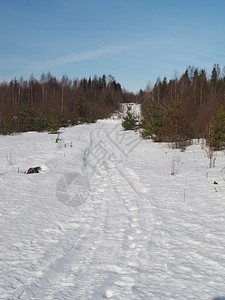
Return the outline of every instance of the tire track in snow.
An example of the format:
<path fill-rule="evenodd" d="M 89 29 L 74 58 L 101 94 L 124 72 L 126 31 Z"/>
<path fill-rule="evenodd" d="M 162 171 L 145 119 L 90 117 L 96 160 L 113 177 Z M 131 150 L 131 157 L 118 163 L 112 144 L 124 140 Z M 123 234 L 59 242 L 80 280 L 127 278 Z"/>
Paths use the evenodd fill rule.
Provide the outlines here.
<path fill-rule="evenodd" d="M 116 299 L 138 299 L 141 295 L 145 300 L 147 296 L 148 272 L 149 265 L 148 244 L 154 226 L 153 211 L 148 198 L 148 192 L 142 184 L 135 172 L 125 165 L 126 157 L 112 142 L 107 136 L 112 127 L 104 124 L 96 124 L 96 128 L 89 134 L 90 144 L 84 155 L 84 172 L 89 182 L 91 189 L 91 198 L 81 208 L 88 225 L 86 230 L 80 230 L 80 237 L 76 240 L 70 233 L 67 238 L 73 240 L 73 247 L 65 248 L 62 254 L 49 266 L 43 272 L 41 277 L 17 290 L 13 299 L 100 299 L 104 296 Z"/>
<path fill-rule="evenodd" d="M 95 136 L 94 140 L 103 145 L 102 150 L 102 166 L 106 166 L 103 173 L 109 184 L 113 189 L 117 200 L 115 204 L 115 199 L 112 199 L 113 202 L 112 207 L 109 211 L 117 210 L 117 212 L 113 219 L 111 212 L 112 224 L 113 222 L 115 227 L 116 217 L 122 206 L 125 210 L 129 228 L 125 230 L 128 232 L 128 236 L 124 237 L 123 248 L 123 253 L 114 259 L 114 265 L 118 265 L 118 268 L 122 268 L 120 277 L 118 273 L 115 280 L 111 280 L 111 286 L 109 279 L 106 285 L 110 285 L 113 292 L 117 295 L 117 299 L 123 299 L 126 297 L 137 299 L 137 295 L 133 292 L 134 288 L 132 288 L 143 280 L 143 274 L 139 278 L 139 269 L 146 270 L 146 275 L 148 272 L 146 262 L 149 258 L 148 251 L 148 238 L 149 240 L 154 225 L 153 212 L 149 200 L 145 194 L 148 190 L 141 191 L 146 188 L 144 188 L 135 172 L 121 164 L 125 161 L 124 154 L 119 152 L 112 143 L 110 139 L 107 138 L 108 130 L 107 126 L 102 125 L 101 129 L 95 132 Z M 108 155 L 104 155 L 103 149 L 109 151 Z M 112 232 L 112 237 L 116 232 Z M 129 274 L 135 274 L 132 276 Z"/>
<path fill-rule="evenodd" d="M 15 299 L 19 298 L 24 299 L 69 299 L 74 296 L 80 299 L 88 299 L 96 290 L 105 287 L 106 283 L 112 282 L 121 268 L 118 265 L 118 261 L 117 257 L 121 256 L 123 252 L 124 238 L 124 233 L 127 221 L 125 215 L 122 211 L 125 209 L 114 192 L 115 196 L 113 200 L 108 197 L 104 197 L 105 192 L 110 188 L 107 178 L 106 186 L 99 186 L 98 180 L 91 196 L 92 197 L 91 204 L 89 200 L 87 205 L 93 205 L 92 213 L 88 210 L 84 209 L 83 214 L 86 214 L 86 219 L 94 218 L 94 222 L 90 224 L 90 229 L 86 230 L 74 243 L 73 247 L 65 250 L 62 255 L 55 259 L 55 261 L 43 271 L 43 275 L 30 284 L 25 285 L 14 293 Z M 96 129 L 90 135 L 90 144 L 89 151 L 93 149 L 98 141 L 97 136 L 100 130 Z M 118 215 L 118 207 L 122 214 Z M 111 189 L 110 197 L 114 194 Z M 101 163 L 102 157 L 97 163 Z M 122 231 L 119 233 L 114 231 Z M 66 238 L 73 238 L 69 236 Z M 88 150 L 86 156 L 88 156 Z"/>

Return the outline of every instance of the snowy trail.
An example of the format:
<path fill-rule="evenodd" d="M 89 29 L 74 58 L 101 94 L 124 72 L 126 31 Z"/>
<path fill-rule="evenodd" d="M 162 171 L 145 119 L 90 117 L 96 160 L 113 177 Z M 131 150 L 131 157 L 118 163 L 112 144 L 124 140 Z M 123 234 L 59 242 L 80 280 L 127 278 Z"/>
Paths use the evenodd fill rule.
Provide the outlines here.
<path fill-rule="evenodd" d="M 114 126 L 117 130 L 118 123 L 115 123 L 108 128 L 108 124 L 103 124 L 89 133 L 90 143 L 84 161 L 84 167 L 91 189 L 91 194 L 86 204 L 82 209 L 83 219 L 74 232 L 70 232 L 55 244 L 53 248 L 62 248 L 58 255 L 54 252 L 54 260 L 42 272 L 41 276 L 37 276 L 31 283 L 27 283 L 13 293 L 13 299 L 71 299 L 72 295 L 76 295 L 76 299 L 100 299 L 104 296 L 110 298 L 114 295 L 115 299 L 137 299 L 135 292 L 135 284 L 143 280 L 139 275 L 139 269 L 147 268 L 146 261 L 148 257 L 147 244 L 152 229 L 153 217 L 150 204 L 147 205 L 146 197 L 143 193 L 143 187 L 140 183 L 136 174 L 126 166 L 124 162 L 126 157 L 115 146 L 107 136 Z M 96 149 L 98 156 L 92 154 Z M 104 150 L 99 145 L 104 146 Z"/>
<path fill-rule="evenodd" d="M 0 209 L 1 241 L 0 264 L 1 273 L 0 290 L 0 299 L 8 300 L 103 299 L 128 300 L 133 299 L 210 299 L 225 295 L 225 224 L 224 205 L 225 183 L 223 178 L 224 162 L 224 153 L 218 153 L 216 158 L 218 167 L 214 169 L 207 169 L 208 162 L 204 151 L 200 150 L 200 146 L 192 146 L 184 153 L 170 149 L 165 145 L 144 141 L 134 132 L 122 132 L 119 120 L 104 120 L 91 125 L 83 125 L 61 131 L 62 142 L 56 145 L 55 137 L 45 134 L 28 133 L 12 137 L 2 137 L 1 150 L 6 152 L 16 149 L 12 154 L 18 164 L 7 166 L 4 161 L 4 155 L 0 156 L 0 182 L 1 196 Z M 17 173 L 17 166 L 30 165 L 43 165 L 43 171 L 39 174 L 27 175 L 23 172 Z M 177 176 L 171 176 L 171 167 L 176 167 Z M 171 165 L 174 157 L 178 157 L 177 165 Z M 75 146 L 70 148 L 71 140 Z M 212 183 L 218 181 L 216 186 Z"/>
<path fill-rule="evenodd" d="M 147 242 L 152 231 L 153 227 L 153 217 L 151 205 L 148 205 L 147 197 L 143 193 L 145 190 L 143 186 L 138 180 L 138 176 L 125 165 L 126 156 L 120 150 L 119 151 L 108 137 L 109 133 L 113 130 L 111 126 L 103 124 L 99 130 L 92 132 L 91 139 L 91 149 L 89 149 L 90 157 L 86 157 L 85 164 L 91 175 L 90 183 L 96 190 L 104 183 L 100 193 L 111 195 L 108 201 L 108 206 L 106 222 L 104 226 L 105 230 L 105 234 L 100 245 L 102 251 L 107 254 L 105 262 L 102 266 L 108 270 L 113 266 L 113 270 L 119 270 L 119 274 L 112 276 L 108 276 L 104 283 L 104 287 L 107 295 L 107 286 L 112 296 L 115 295 L 116 299 L 137 299 L 137 295 L 133 291 L 136 285 L 144 279 L 139 277 L 139 272 L 136 270 L 147 268 L 146 261 L 148 258 Z M 91 156 L 93 149 L 98 149 L 97 156 Z M 113 126 L 116 131 L 117 124 Z"/>

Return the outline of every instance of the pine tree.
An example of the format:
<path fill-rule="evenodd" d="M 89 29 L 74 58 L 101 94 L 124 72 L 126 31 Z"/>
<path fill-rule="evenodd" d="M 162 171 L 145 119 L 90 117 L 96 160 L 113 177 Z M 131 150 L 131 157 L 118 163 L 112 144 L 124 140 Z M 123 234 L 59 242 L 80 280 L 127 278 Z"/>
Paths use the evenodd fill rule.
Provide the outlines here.
<path fill-rule="evenodd" d="M 214 150 L 222 150 L 225 146 L 225 113 L 223 105 L 218 109 L 218 110 L 215 116 L 212 118 L 209 131 L 209 135 L 207 139 L 207 143 L 211 149 L 212 148 Z"/>
<path fill-rule="evenodd" d="M 176 142 L 178 143 L 187 140 L 189 135 L 189 131 L 188 124 L 186 120 L 186 114 L 183 107 L 182 102 L 183 101 L 177 100 L 169 104 L 165 112 L 165 114 L 163 120 L 162 132 L 163 138 L 166 141 Z"/>
<path fill-rule="evenodd" d="M 164 111 L 164 110 L 162 106 L 159 102 L 151 102 L 146 108 L 143 113 L 143 120 L 142 125 L 143 129 L 142 132 L 142 136 L 145 138 L 151 138 L 155 141 L 157 142 L 161 141 L 161 132 L 163 123 Z"/>
<path fill-rule="evenodd" d="M 218 87 L 220 76 L 220 68 L 219 64 L 214 64 L 213 69 L 211 75 L 211 82 L 212 86 L 216 89 Z"/>
<path fill-rule="evenodd" d="M 30 111 L 28 104 L 25 102 L 23 105 L 22 110 L 18 115 L 18 131 L 22 131 L 27 132 L 25 131 L 30 131 L 34 130 L 34 119 Z"/>
<path fill-rule="evenodd" d="M 34 122 L 34 130 L 37 131 L 43 131 L 48 129 L 48 124 L 47 117 L 44 115 L 43 108 L 40 108 Z"/>
<path fill-rule="evenodd" d="M 126 114 L 123 118 L 122 122 L 122 126 L 123 126 L 125 130 L 130 130 L 134 129 L 137 124 L 138 121 L 138 117 L 134 114 L 136 113 L 132 112 L 132 107 L 131 105 L 127 105 L 127 110 Z"/>
<path fill-rule="evenodd" d="M 50 118 L 48 125 L 48 130 L 50 134 L 57 134 L 59 129 L 60 129 L 61 125 L 61 123 L 58 116 L 53 113 Z"/>

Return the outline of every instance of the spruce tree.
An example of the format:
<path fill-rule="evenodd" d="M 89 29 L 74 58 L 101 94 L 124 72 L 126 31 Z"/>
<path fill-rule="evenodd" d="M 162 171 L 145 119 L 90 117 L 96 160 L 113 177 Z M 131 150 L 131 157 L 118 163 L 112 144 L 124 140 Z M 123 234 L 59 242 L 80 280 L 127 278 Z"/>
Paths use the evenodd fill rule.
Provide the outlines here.
<path fill-rule="evenodd" d="M 53 113 L 50 118 L 49 122 L 48 123 L 48 130 L 50 134 L 57 134 L 59 129 L 60 129 L 61 125 L 61 123 L 59 117 Z"/>
<path fill-rule="evenodd" d="M 223 105 L 218 109 L 218 110 L 216 114 L 212 119 L 210 125 L 209 134 L 207 139 L 207 143 L 211 149 L 212 148 L 214 150 L 222 150 L 225 146 L 225 113 Z"/>
<path fill-rule="evenodd" d="M 163 107 L 160 103 L 155 101 L 156 102 L 151 102 L 147 107 L 143 113 L 143 118 L 142 127 L 143 125 L 142 136 L 145 138 L 150 138 L 157 142 L 161 141 L 161 132 L 163 123 L 164 111 Z"/>
<path fill-rule="evenodd" d="M 127 105 L 127 110 L 126 114 L 123 118 L 122 122 L 122 126 L 123 126 L 125 130 L 130 130 L 134 129 L 137 124 L 138 121 L 138 117 L 134 114 L 136 113 L 132 112 L 132 107 L 131 105 Z"/>
<path fill-rule="evenodd" d="M 18 117 L 18 131 L 22 131 L 27 132 L 25 131 L 30 131 L 34 130 L 34 120 L 33 116 L 30 111 L 28 104 L 25 102 L 24 101 L 21 112 L 19 112 Z"/>
<path fill-rule="evenodd" d="M 169 104 L 165 112 L 165 114 L 163 120 L 162 133 L 164 142 L 165 141 L 172 142 L 176 142 L 175 143 L 178 148 L 182 145 L 189 139 L 190 131 L 190 129 L 188 125 L 186 113 L 180 100 L 176 100 Z"/>
<path fill-rule="evenodd" d="M 37 131 L 43 131 L 48 129 L 48 126 L 47 117 L 44 115 L 43 108 L 40 108 L 34 122 L 34 130 Z"/>

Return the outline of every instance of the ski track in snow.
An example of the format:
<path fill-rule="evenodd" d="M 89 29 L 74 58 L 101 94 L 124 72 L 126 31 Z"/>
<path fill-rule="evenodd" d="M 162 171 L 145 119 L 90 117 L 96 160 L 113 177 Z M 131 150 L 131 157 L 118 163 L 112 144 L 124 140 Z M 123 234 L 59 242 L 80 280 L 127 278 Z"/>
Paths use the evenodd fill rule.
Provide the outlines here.
<path fill-rule="evenodd" d="M 225 244 L 224 207 L 220 197 L 215 198 L 214 186 L 205 183 L 206 195 L 214 195 L 207 198 L 194 183 L 198 178 L 200 185 L 207 181 L 204 177 L 205 167 L 204 162 L 201 169 L 197 169 L 198 176 L 191 178 L 172 176 L 164 173 L 169 172 L 171 159 L 170 154 L 173 150 L 163 149 L 160 153 L 166 152 L 165 156 L 154 158 L 155 153 L 153 148 L 159 146 L 146 142 L 142 147 L 140 139 L 134 132 L 121 133 L 121 128 L 117 120 L 104 120 L 90 126 L 78 127 L 76 139 L 80 142 L 78 149 L 65 149 L 57 144 L 52 158 L 50 154 L 45 163 L 44 171 L 36 176 L 13 172 L 17 167 L 10 166 L 7 171 L 0 171 L 0 185 L 3 194 L 1 209 L 2 224 L 0 266 L 1 270 L 0 298 L 9 300 L 20 299 L 97 299 L 211 299 L 219 295 L 225 296 L 225 259 L 224 248 Z M 90 190 L 88 197 L 80 206 L 73 208 L 67 206 L 55 199 L 54 190 L 55 184 L 62 174 L 73 171 L 72 159 L 81 161 L 76 170 L 82 171 L 88 182 Z M 7 180 L 18 189 L 24 190 L 19 197 L 15 188 L 6 188 Z M 41 150 L 43 146 L 37 143 L 36 150 L 38 154 L 37 163 L 41 160 Z M 209 177 L 218 179 L 215 171 L 209 169 Z M 222 179 L 218 188 L 220 194 L 225 192 Z M 208 202 L 215 199 L 215 206 L 208 207 Z M 185 168 L 181 163 L 177 170 L 182 173 Z M 159 164 L 156 159 L 161 160 L 161 169 L 157 170 Z M 26 161 L 31 162 L 32 150 Z M 62 133 L 63 138 L 67 139 L 67 131 Z M 152 147 L 146 156 L 147 147 Z M 58 175 L 52 174 L 57 169 Z M 34 189 L 28 188 L 34 184 Z M 26 140 L 26 134 L 22 137 Z"/>

